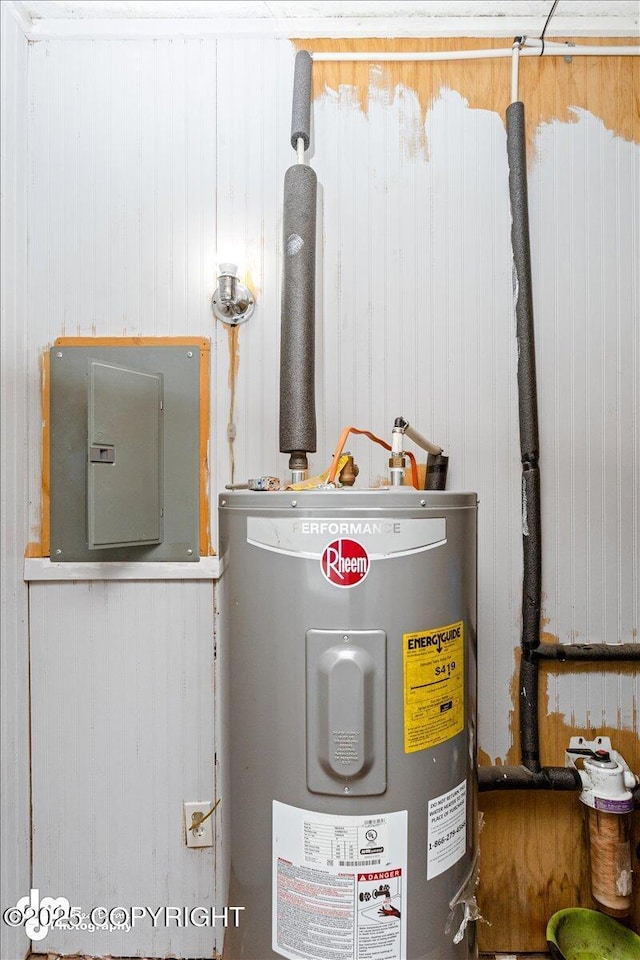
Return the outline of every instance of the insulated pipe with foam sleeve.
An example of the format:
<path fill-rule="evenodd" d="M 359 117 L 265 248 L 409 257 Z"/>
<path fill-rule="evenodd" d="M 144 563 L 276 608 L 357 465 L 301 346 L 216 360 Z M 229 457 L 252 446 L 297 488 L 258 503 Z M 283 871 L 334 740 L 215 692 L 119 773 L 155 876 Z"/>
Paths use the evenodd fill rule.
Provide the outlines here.
<path fill-rule="evenodd" d="M 522 644 L 525 650 L 535 649 L 539 643 L 541 588 L 541 528 L 538 421 L 534 330 L 527 183 L 525 114 L 523 102 L 514 102 L 507 108 L 506 115 L 509 186 L 512 221 L 511 234 L 513 257 L 513 281 L 518 353 L 517 377 L 518 381 L 520 447 L 522 466 L 523 585 L 523 621 Z"/>
<path fill-rule="evenodd" d="M 583 787 L 578 771 L 570 767 L 545 767 L 535 772 L 524 766 L 500 766 L 487 767 L 483 766 L 478 767 L 478 784 L 480 792 L 499 790 L 517 790 L 522 789 L 568 791 L 579 791 Z"/>
<path fill-rule="evenodd" d="M 510 104 L 506 112 L 507 150 L 509 169 L 509 188 L 512 220 L 511 233 L 513 257 L 513 281 L 518 349 L 518 372 L 520 444 L 522 462 L 538 461 L 538 426 L 531 267 L 526 158 L 526 138 L 524 104 L 518 101 Z"/>
<path fill-rule="evenodd" d="M 297 151 L 299 138 L 304 141 L 304 150 L 308 149 L 310 141 L 311 76 L 312 58 L 308 51 L 301 50 L 297 53 L 295 62 L 292 107 L 291 142 L 293 149 Z"/>
<path fill-rule="evenodd" d="M 507 150 L 509 169 L 509 190 L 512 220 L 511 235 L 513 259 L 513 285 L 518 355 L 517 377 L 518 381 L 520 446 L 522 467 L 522 511 L 523 577 L 520 682 L 520 735 L 522 760 L 526 767 L 535 772 L 540 771 L 537 691 L 538 683 L 537 663 L 533 659 L 533 652 L 540 642 L 541 586 L 541 519 L 537 395 L 531 266 L 526 159 L 526 133 L 524 103 L 517 101 L 510 104 L 506 112 Z"/>
<path fill-rule="evenodd" d="M 426 438 L 408 423 L 405 420 L 405 426 L 404 431 L 405 435 L 429 454 L 438 455 L 442 454 L 443 452 L 442 448 Z"/>
<path fill-rule="evenodd" d="M 296 55 L 292 105 L 291 145 L 297 151 L 298 163 L 286 170 L 284 186 L 283 243 L 284 251 L 281 322 L 280 396 L 280 451 L 290 454 L 289 466 L 294 480 L 302 480 L 308 467 L 307 453 L 316 451 L 315 376 L 315 250 L 317 179 L 315 172 L 303 163 L 303 155 L 310 142 L 311 56 L 307 51 L 301 51 Z"/>
<path fill-rule="evenodd" d="M 576 660 L 638 659 L 637 644 L 614 645 L 606 649 L 601 645 L 553 645 L 540 643 L 541 565 L 541 504 L 538 456 L 538 422 L 527 187 L 525 118 L 523 104 L 516 100 L 507 109 L 507 149 L 509 165 L 509 188 L 511 208 L 515 311 L 518 349 L 518 383 L 520 438 L 522 470 L 523 580 L 522 647 L 519 681 L 521 767 L 492 766 L 478 768 L 479 790 L 518 789 L 581 790 L 582 783 L 576 770 L 569 768 L 541 767 L 540 761 L 538 710 L 539 659 Z"/>
<path fill-rule="evenodd" d="M 305 470 L 306 452 L 314 452 L 316 447 L 315 380 L 315 251 L 317 179 L 314 170 L 307 165 L 297 164 L 288 169 L 285 176 L 283 229 L 284 251 L 281 328 L 280 393 L 280 452 L 291 454 L 290 465 L 292 470 Z"/>

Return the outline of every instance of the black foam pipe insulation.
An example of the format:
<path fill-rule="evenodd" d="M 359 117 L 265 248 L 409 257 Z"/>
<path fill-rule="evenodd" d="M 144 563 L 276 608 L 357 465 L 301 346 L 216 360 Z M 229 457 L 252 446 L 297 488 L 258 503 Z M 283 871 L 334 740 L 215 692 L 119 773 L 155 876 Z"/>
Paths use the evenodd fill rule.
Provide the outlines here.
<path fill-rule="evenodd" d="M 509 191 L 512 217 L 511 236 L 513 259 L 513 281 L 516 321 L 516 333 L 518 349 L 518 366 L 517 373 L 519 397 L 519 418 L 521 457 L 523 462 L 536 462 L 538 458 L 538 425 L 536 371 L 534 341 L 533 308 L 529 227 L 524 103 L 515 101 L 506 110 L 507 153 L 509 168 Z"/>
<path fill-rule="evenodd" d="M 536 790 L 573 791 L 583 789 L 579 772 L 574 767 L 545 767 L 536 772 L 530 770 L 524 766 L 504 766 L 484 766 L 478 768 L 478 783 L 480 791 L 513 790 L 519 790 L 523 789 Z"/>
<path fill-rule="evenodd" d="M 529 652 L 523 649 L 521 656 L 519 679 L 519 698 L 520 714 L 519 721 L 521 762 L 530 772 L 537 773 L 541 771 L 540 758 L 538 712 L 538 663 L 532 659 Z"/>
<path fill-rule="evenodd" d="M 538 419 L 533 306 L 529 228 L 526 157 L 525 116 L 523 102 L 514 102 L 506 110 L 507 152 L 509 167 L 509 190 L 512 218 L 511 237 L 513 257 L 513 284 L 518 362 L 517 369 L 520 445 L 522 472 L 523 596 L 522 623 L 522 645 L 525 650 L 532 650 L 539 644 L 541 596 L 541 530 Z"/>
<path fill-rule="evenodd" d="M 509 169 L 509 190 L 512 220 L 513 282 L 518 358 L 517 370 L 520 446 L 522 469 L 522 518 L 523 574 L 521 647 L 519 686 L 521 767 L 491 766 L 478 768 L 478 782 L 480 791 L 522 789 L 549 790 L 579 790 L 583 787 L 578 772 L 571 768 L 540 766 L 538 707 L 539 662 L 542 658 L 563 661 L 585 661 L 640 660 L 640 644 L 605 645 L 601 644 L 540 644 L 540 629 L 542 574 L 541 509 L 537 396 L 526 159 L 525 115 L 523 102 L 514 102 L 506 110 L 507 150 Z"/>
<path fill-rule="evenodd" d="M 635 662 L 640 661 L 640 644 L 636 643 L 605 644 L 591 643 L 562 644 L 549 643 L 541 643 L 532 653 L 534 659 L 540 659 L 555 660 L 561 662 L 624 661 Z"/>
<path fill-rule="evenodd" d="M 520 446 L 522 469 L 521 495 L 523 559 L 522 626 L 521 637 L 522 655 L 520 671 L 520 741 L 522 762 L 530 771 L 540 772 L 537 694 L 538 680 L 537 664 L 530 655 L 540 642 L 541 586 L 541 528 L 539 454 L 536 369 L 527 184 L 525 120 L 524 103 L 514 102 L 506 110 L 507 152 L 509 171 L 509 192 L 512 218 L 511 235 L 513 262 L 513 285 L 518 363 L 517 369 Z"/>

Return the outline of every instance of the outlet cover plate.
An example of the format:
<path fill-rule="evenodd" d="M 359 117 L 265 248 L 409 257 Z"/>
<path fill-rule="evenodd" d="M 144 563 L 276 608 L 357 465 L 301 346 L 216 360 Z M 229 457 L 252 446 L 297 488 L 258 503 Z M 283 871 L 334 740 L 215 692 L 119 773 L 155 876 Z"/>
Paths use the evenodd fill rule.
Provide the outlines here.
<path fill-rule="evenodd" d="M 186 837 L 186 845 L 193 848 L 212 847 L 214 843 L 213 836 L 213 818 L 215 814 L 205 820 L 199 827 L 193 828 L 194 818 L 195 817 L 196 822 L 200 813 L 204 818 L 211 810 L 213 805 L 213 801 L 204 801 L 200 802 L 184 802 L 184 814 Z"/>

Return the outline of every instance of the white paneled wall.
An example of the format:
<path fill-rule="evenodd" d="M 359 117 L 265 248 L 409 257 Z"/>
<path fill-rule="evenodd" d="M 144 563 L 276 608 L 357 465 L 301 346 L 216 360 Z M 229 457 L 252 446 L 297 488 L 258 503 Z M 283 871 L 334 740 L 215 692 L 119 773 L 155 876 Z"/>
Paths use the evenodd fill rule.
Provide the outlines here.
<path fill-rule="evenodd" d="M 209 304 L 219 260 L 236 260 L 258 294 L 255 317 L 237 331 L 235 479 L 285 471 L 286 459 L 278 454 L 278 379 L 282 185 L 286 167 L 296 160 L 288 142 L 294 45 L 274 38 L 43 40 L 29 46 L 28 100 L 26 43 L 2 4 L 5 90 L 3 187 L 8 213 L 3 241 L 3 506 L 9 518 L 3 532 L 3 656 L 12 682 L 3 698 L 3 728 L 16 771 L 5 794 L 15 829 L 7 833 L 9 903 L 28 890 L 28 686 L 26 593 L 19 575 L 25 540 L 36 538 L 40 520 L 40 354 L 58 335 L 203 335 L 214 337 L 211 501 L 229 480 L 230 334 L 212 322 Z M 372 84 L 366 114 L 350 86 L 324 91 L 314 104 L 311 159 L 319 177 L 317 390 L 319 448 L 311 466 L 325 469 L 342 426 L 351 423 L 386 435 L 400 413 L 450 453 L 450 488 L 477 490 L 480 498 L 479 584 L 480 748 L 494 760 L 509 751 L 510 684 L 518 642 L 521 574 L 519 461 L 505 132 L 498 114 L 469 108 L 459 92 L 442 89 L 424 116 L 413 90 Z M 133 583 L 42 584 L 31 587 L 34 881 L 49 894 L 79 899 L 78 906 L 130 902 L 189 907 L 216 902 L 211 851 L 186 851 L 180 825 L 182 800 L 207 798 L 213 789 L 213 589 L 205 583 Z M 540 128 L 530 181 L 544 498 L 544 611 L 548 629 L 562 640 L 633 641 L 638 624 L 639 369 L 640 147 L 619 139 L 588 113 L 571 124 L 555 122 Z M 549 705 L 577 724 L 638 725 L 639 678 L 605 677 L 554 680 Z M 133 933 L 79 938 L 50 933 L 49 950 L 204 957 L 213 953 L 213 932 L 141 928 Z M 384 473 L 385 457 L 359 438 L 352 445 L 365 484 Z"/>
<path fill-rule="evenodd" d="M 1 807 L 2 839 L 0 851 L 1 886 L 0 903 L 3 911 L 29 892 L 30 870 L 29 714 L 29 688 L 27 588 L 22 581 L 22 556 L 29 533 L 24 480 L 30 451 L 27 441 L 26 370 L 28 359 L 28 337 L 26 315 L 27 217 L 27 40 L 6 3 L 0 4 L 1 28 L 1 158 L 2 232 L 0 241 L 2 289 L 0 325 L 0 350 L 2 369 L 0 380 L 0 402 L 2 410 L 0 500 L 2 523 L 0 550 L 1 604 L 0 608 L 1 746 Z M 0 956 L 20 959 L 26 952 L 29 944 L 22 928 L 13 929 L 0 921 Z"/>
<path fill-rule="evenodd" d="M 210 304 L 214 263 L 216 216 L 216 41 L 192 40 L 100 41 L 34 43 L 30 57 L 30 183 L 29 327 L 32 339 L 31 372 L 31 421 L 36 437 L 40 415 L 38 353 L 60 336 L 161 336 L 212 335 Z M 34 442 L 30 477 L 32 524 L 39 524 L 40 459 Z"/>
<path fill-rule="evenodd" d="M 63 895 L 86 913 L 93 906 L 214 907 L 214 849 L 188 849 L 184 843 L 183 802 L 212 800 L 214 794 L 213 745 L 213 613 L 211 584 L 196 582 L 142 582 L 34 583 L 30 589 L 32 649 L 33 811 L 34 886 L 53 895 Z M 205 926 L 153 923 L 147 918 L 129 931 L 98 931 L 94 933 L 52 930 L 45 941 L 48 952 L 98 956 L 211 957 L 214 931 Z"/>
<path fill-rule="evenodd" d="M 235 446 L 236 480 L 281 471 L 278 442 L 278 404 L 281 229 L 283 177 L 294 155 L 290 147 L 290 93 L 293 75 L 293 50 L 290 42 L 259 39 L 228 39 L 218 44 L 217 63 L 218 112 L 217 139 L 217 251 L 212 266 L 227 260 L 238 263 L 256 293 L 257 304 L 255 316 L 237 330 L 239 359 L 234 420 L 238 436 Z M 217 326 L 217 354 L 218 407 L 216 472 L 219 490 L 231 480 L 230 458 L 225 440 L 229 415 L 229 372 L 230 362 L 229 331 L 222 323 Z"/>
<path fill-rule="evenodd" d="M 52 583 L 31 585 L 34 884 L 52 895 L 64 895 L 80 908 L 117 905 L 211 907 L 215 902 L 213 849 L 187 850 L 184 840 L 182 803 L 214 798 L 213 586 L 206 582 L 133 583 Z M 40 457 L 39 355 L 58 336 L 212 336 L 213 330 L 209 301 L 212 292 L 216 219 L 216 42 L 195 40 L 47 42 L 32 45 L 30 57 L 30 242 L 29 279 L 31 508 L 33 525 L 39 520 Z M 213 956 L 215 931 L 207 927 L 152 926 L 147 921 L 128 933 L 51 931 L 46 949 L 69 953 L 202 957 Z"/>
<path fill-rule="evenodd" d="M 573 124 L 555 122 L 542 126 L 535 141 L 539 162 L 534 166 L 529 189 L 532 212 L 532 252 L 536 294 L 542 445 L 545 629 L 565 640 L 616 643 L 636 640 L 639 618 L 640 395 L 638 385 L 640 370 L 640 271 L 640 148 L 607 130 L 601 120 L 579 109 Z M 639 728 L 640 719 L 640 678 L 607 670 L 598 675 L 572 672 L 550 680 L 550 710 L 558 710 L 574 726 Z"/>

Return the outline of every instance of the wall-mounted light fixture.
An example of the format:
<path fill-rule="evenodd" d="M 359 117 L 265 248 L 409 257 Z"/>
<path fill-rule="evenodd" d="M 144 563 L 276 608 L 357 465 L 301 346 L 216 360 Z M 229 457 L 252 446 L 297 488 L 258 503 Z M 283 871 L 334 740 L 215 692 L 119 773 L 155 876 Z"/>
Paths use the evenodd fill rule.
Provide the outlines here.
<path fill-rule="evenodd" d="M 218 319 L 227 324 L 235 326 L 248 320 L 254 312 L 255 300 L 250 290 L 240 282 L 237 276 L 237 265 L 230 263 L 221 263 L 219 267 L 218 284 L 211 301 L 213 313 Z"/>

